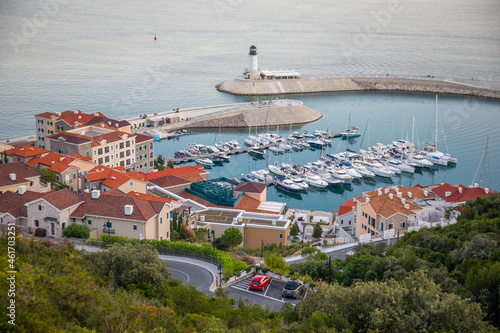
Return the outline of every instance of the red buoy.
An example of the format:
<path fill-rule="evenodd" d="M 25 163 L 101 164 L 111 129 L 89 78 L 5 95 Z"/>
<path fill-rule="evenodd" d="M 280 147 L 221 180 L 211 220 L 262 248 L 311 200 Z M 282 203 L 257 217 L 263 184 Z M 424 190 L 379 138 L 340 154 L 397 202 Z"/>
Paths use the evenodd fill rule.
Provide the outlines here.
<path fill-rule="evenodd" d="M 154 40 L 158 39 L 157 38 L 155 34 Z"/>

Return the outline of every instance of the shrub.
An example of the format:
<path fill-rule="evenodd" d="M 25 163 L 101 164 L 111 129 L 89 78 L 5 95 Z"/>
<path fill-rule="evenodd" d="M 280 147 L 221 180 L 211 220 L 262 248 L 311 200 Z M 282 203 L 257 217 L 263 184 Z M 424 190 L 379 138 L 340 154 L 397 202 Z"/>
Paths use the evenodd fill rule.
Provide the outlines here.
<path fill-rule="evenodd" d="M 63 229 L 63 234 L 64 236 L 70 238 L 74 238 L 89 239 L 90 237 L 90 231 L 88 227 L 84 225 L 74 224 L 72 224 Z"/>

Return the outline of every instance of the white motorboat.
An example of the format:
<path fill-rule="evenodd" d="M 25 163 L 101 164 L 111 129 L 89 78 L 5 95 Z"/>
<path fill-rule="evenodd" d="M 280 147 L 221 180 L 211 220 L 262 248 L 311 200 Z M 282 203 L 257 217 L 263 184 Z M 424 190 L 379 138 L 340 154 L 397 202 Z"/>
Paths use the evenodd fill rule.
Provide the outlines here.
<path fill-rule="evenodd" d="M 286 143 L 282 143 L 277 147 L 283 149 L 284 151 L 288 151 L 292 149 L 292 146 Z"/>
<path fill-rule="evenodd" d="M 311 140 L 307 140 L 307 142 L 311 147 L 316 148 L 323 148 L 325 146 L 325 142 L 324 144 L 323 140 L 317 139 L 309 139 Z"/>
<path fill-rule="evenodd" d="M 261 180 L 256 177 L 251 173 L 247 173 L 249 174 L 241 174 L 241 178 L 242 180 L 250 182 L 265 183 L 265 182 Z"/>
<path fill-rule="evenodd" d="M 364 162 L 365 165 L 368 170 L 372 171 L 375 175 L 383 177 L 390 177 L 395 176 L 394 172 L 388 169 L 377 160 L 372 158 L 365 157 Z"/>
<path fill-rule="evenodd" d="M 286 151 L 282 148 L 280 148 L 276 146 L 273 146 L 269 147 L 269 150 L 275 153 L 282 153 Z"/>
<path fill-rule="evenodd" d="M 355 179 L 361 179 L 363 176 L 351 166 L 343 166 L 342 168 L 346 171 L 348 175 L 349 175 Z"/>
<path fill-rule="evenodd" d="M 272 181 L 272 177 L 269 175 L 269 171 L 265 169 L 260 169 L 262 170 L 252 171 L 251 170 L 251 174 L 260 181 L 268 183 Z"/>
<path fill-rule="evenodd" d="M 355 170 L 364 177 L 372 178 L 375 177 L 375 174 L 366 168 L 363 164 L 359 163 L 352 163 L 351 165 L 353 168 Z"/>
<path fill-rule="evenodd" d="M 215 143 L 214 145 L 219 151 L 224 152 L 229 152 L 230 150 L 230 148 L 225 145 L 225 144 L 221 142 L 219 143 Z"/>
<path fill-rule="evenodd" d="M 345 181 L 343 182 L 348 184 L 352 183 L 353 177 L 348 174 L 345 170 L 339 167 L 335 167 L 330 169 L 333 177 Z"/>
<path fill-rule="evenodd" d="M 261 147 L 257 146 L 253 146 L 251 150 L 248 151 L 249 154 L 257 157 L 261 157 L 265 155 L 265 152 Z"/>
<path fill-rule="evenodd" d="M 415 172 L 415 169 L 411 166 L 407 164 L 406 163 L 396 159 L 389 159 L 390 160 L 387 160 L 388 165 L 389 165 L 402 171 L 402 172 L 413 173 Z"/>
<path fill-rule="evenodd" d="M 276 187 L 288 192 L 297 193 L 299 193 L 304 189 L 298 185 L 292 180 L 287 178 L 283 179 L 276 178 L 276 182 L 275 185 Z"/>
<path fill-rule="evenodd" d="M 401 174 L 402 170 L 398 168 L 394 166 L 393 167 L 390 163 L 386 162 L 383 162 L 385 163 L 382 163 L 386 168 L 393 172 L 395 173 L 393 174 Z"/>
<path fill-rule="evenodd" d="M 433 165 L 433 163 L 425 158 L 421 155 L 420 154 L 416 154 L 414 155 L 410 155 L 408 159 L 419 167 L 432 167 Z"/>
<path fill-rule="evenodd" d="M 279 165 L 278 165 L 276 161 L 275 164 L 272 164 L 268 165 L 268 167 L 269 171 L 276 175 L 280 176 L 284 176 L 286 175 L 285 173 Z"/>
<path fill-rule="evenodd" d="M 240 147 L 238 141 L 234 140 L 230 140 L 230 141 L 225 144 L 227 144 L 231 145 L 234 149 L 239 149 Z"/>
<path fill-rule="evenodd" d="M 207 158 L 199 158 L 195 159 L 195 162 L 204 166 L 212 167 L 213 165 L 213 161 Z"/>
<path fill-rule="evenodd" d="M 206 146 L 207 150 L 211 153 L 214 153 L 219 154 L 220 152 L 220 150 L 214 146 Z"/>
<path fill-rule="evenodd" d="M 302 189 L 306 190 L 310 187 L 309 186 L 304 180 L 304 179 L 298 176 L 290 176 L 289 178 L 297 185 L 301 187 Z"/>
<path fill-rule="evenodd" d="M 319 188 L 324 188 L 328 186 L 328 182 L 324 181 L 321 177 L 315 174 L 310 173 L 306 173 L 305 176 L 304 181 L 311 186 Z"/>

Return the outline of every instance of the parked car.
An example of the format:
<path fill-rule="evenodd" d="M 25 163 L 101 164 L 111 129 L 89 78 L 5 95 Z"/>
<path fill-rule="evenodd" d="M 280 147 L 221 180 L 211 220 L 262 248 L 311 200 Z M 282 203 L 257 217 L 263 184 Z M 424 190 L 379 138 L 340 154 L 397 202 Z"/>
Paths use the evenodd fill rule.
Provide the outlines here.
<path fill-rule="evenodd" d="M 282 296 L 285 297 L 289 297 L 298 298 L 302 292 L 304 288 L 304 287 L 303 283 L 296 281 L 288 281 L 284 287 L 283 289 Z"/>
<path fill-rule="evenodd" d="M 266 275 L 256 275 L 251 281 L 249 284 L 249 289 L 259 290 L 263 290 L 266 286 L 268 286 L 271 280 L 271 277 Z"/>

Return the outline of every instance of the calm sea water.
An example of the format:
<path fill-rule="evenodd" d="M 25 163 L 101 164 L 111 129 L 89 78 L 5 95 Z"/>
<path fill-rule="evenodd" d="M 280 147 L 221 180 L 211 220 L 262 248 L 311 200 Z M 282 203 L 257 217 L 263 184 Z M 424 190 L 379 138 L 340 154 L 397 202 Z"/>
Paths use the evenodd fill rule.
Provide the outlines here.
<path fill-rule="evenodd" d="M 80 109 L 86 112 L 101 111 L 110 117 L 123 118 L 177 108 L 222 104 L 249 100 L 215 91 L 214 85 L 242 72 L 247 65 L 247 54 L 250 44 L 258 47 L 260 68 L 293 68 L 304 73 L 406 73 L 500 80 L 500 3 L 495 0 L 402 1 L 391 7 L 387 1 L 374 0 L 356 1 L 241 1 L 237 0 L 183 1 L 98 1 L 69 0 L 23 1 L 5 0 L 0 3 L 0 140 L 34 134 L 35 125 L 33 115 L 42 112 Z M 490 186 L 500 190 L 499 145 L 500 101 L 454 96 L 440 96 L 439 107 L 449 151 L 460 159 L 458 167 L 394 180 L 406 185 L 447 181 L 468 184 L 472 181 L 486 141 L 486 136 L 490 134 Z M 407 129 L 411 136 L 411 118 L 415 115 L 420 144 L 433 138 L 434 95 L 420 94 L 346 93 L 288 96 L 303 100 L 307 106 L 328 114 L 331 131 L 343 129 L 347 123 L 348 113 L 352 112 L 352 122 L 363 130 L 371 113 L 370 143 L 385 142 L 401 136 L 403 110 Z M 330 210 L 338 207 L 338 203 L 377 185 L 364 183 L 342 193 L 320 192 L 303 195 L 302 200 L 269 191 L 270 199 L 289 200 L 292 207 Z M 214 168 L 213 175 L 236 176 L 251 169 L 265 167 L 265 161 L 253 161 L 243 154 L 223 168 Z M 212 142 L 216 133 L 197 133 L 176 142 L 183 147 L 190 142 Z M 299 162 L 316 159 L 319 151 L 290 155 L 292 161 Z M 176 145 L 171 141 L 156 144 L 157 152 L 169 156 Z M 242 142 L 246 131 L 222 132 L 221 139 L 238 138 Z M 327 116 L 315 123 L 302 126 L 294 129 L 327 128 Z M 353 147 L 362 143 L 358 138 Z"/>

